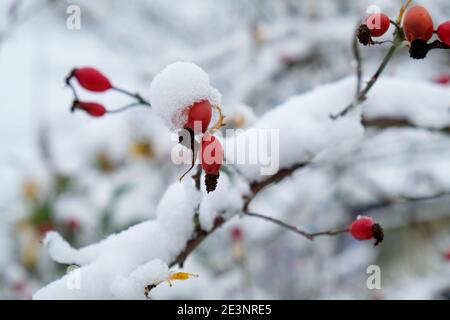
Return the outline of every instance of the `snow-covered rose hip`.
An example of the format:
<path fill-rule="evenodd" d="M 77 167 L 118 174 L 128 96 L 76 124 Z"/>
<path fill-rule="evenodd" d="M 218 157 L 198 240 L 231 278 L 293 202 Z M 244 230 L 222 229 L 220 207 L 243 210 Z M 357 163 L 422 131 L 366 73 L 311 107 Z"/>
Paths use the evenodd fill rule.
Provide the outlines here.
<path fill-rule="evenodd" d="M 164 120 L 165 124 L 172 130 L 183 129 L 188 129 L 193 132 L 195 121 L 200 121 L 199 129 L 195 132 L 196 134 L 205 132 L 210 124 L 213 108 L 221 105 L 221 94 L 210 83 L 207 73 L 198 66 L 192 63 L 186 62 L 176 62 L 167 66 L 155 76 L 151 84 L 150 91 L 150 99 L 153 111 Z"/>
<path fill-rule="evenodd" d="M 383 230 L 379 224 L 374 221 L 372 217 L 366 216 L 358 216 L 356 220 L 353 221 L 349 228 L 349 231 L 354 238 L 358 240 L 369 240 L 373 238 L 376 239 L 375 246 L 379 244 L 384 239 L 384 234 Z"/>
<path fill-rule="evenodd" d="M 369 15 L 365 20 L 365 24 L 368 28 L 372 37 L 379 37 L 386 33 L 388 30 L 390 26 L 390 20 L 388 16 L 386 14 L 382 13 L 376 13 Z"/>
<path fill-rule="evenodd" d="M 210 102 L 207 100 L 204 100 L 197 102 L 187 108 L 183 112 L 183 114 L 186 118 L 186 123 L 184 127 L 185 129 L 189 129 L 196 134 L 202 132 L 200 133 L 204 133 L 207 129 L 210 123 L 212 115 L 212 108 Z"/>
<path fill-rule="evenodd" d="M 433 35 L 434 31 L 434 27 L 431 15 L 429 13 L 423 6 L 415 5 L 408 10 L 405 15 L 403 21 L 403 28 L 405 35 L 406 39 L 411 42 L 410 53 L 410 57 L 417 59 L 424 59 L 429 50 L 429 48 L 427 43 Z"/>
<path fill-rule="evenodd" d="M 437 30 L 437 34 L 440 40 L 447 45 L 450 46 L 450 20 L 439 25 L 438 29 Z"/>
<path fill-rule="evenodd" d="M 108 78 L 99 71 L 92 67 L 85 67 L 81 68 L 75 68 L 68 77 L 69 81 L 71 77 L 75 77 L 79 83 L 84 89 L 89 90 L 95 92 L 103 92 L 108 90 L 112 88 L 112 85 Z"/>
<path fill-rule="evenodd" d="M 208 133 L 203 136 L 199 149 L 198 156 L 201 163 L 202 168 L 205 173 L 205 181 L 206 189 L 208 193 L 215 190 L 217 185 L 217 181 L 219 177 L 219 172 L 221 167 L 223 163 L 224 155 L 224 151 L 222 146 L 219 140 L 215 137 Z"/>

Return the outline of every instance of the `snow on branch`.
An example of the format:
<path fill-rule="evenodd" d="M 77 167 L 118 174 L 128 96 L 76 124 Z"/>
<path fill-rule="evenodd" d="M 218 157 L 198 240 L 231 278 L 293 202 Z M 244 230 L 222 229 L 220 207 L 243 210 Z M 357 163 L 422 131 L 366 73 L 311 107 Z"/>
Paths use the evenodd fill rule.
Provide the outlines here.
<path fill-rule="evenodd" d="M 247 143 L 253 129 L 279 129 L 279 170 L 270 175 L 261 175 L 261 164 L 228 164 L 233 176 L 223 175 L 219 180 L 217 189 L 208 195 L 204 189 L 197 190 L 193 179 L 185 179 L 181 182 L 176 182 L 168 188 L 159 203 L 155 220 L 143 222 L 119 233 L 111 235 L 103 241 L 75 250 L 56 233 L 48 233 L 43 243 L 54 260 L 61 263 L 79 265 L 80 285 L 76 290 L 67 285 L 71 274 L 63 276 L 35 293 L 34 299 L 143 299 L 145 286 L 159 283 L 168 277 L 169 268 L 177 264 L 181 265 L 190 253 L 208 236 L 234 215 L 250 211 L 249 207 L 252 200 L 261 190 L 288 177 L 296 170 L 309 165 L 317 155 L 327 149 L 363 138 L 364 129 L 362 119 L 367 122 L 376 119 L 404 119 L 415 126 L 429 128 L 444 128 L 450 126 L 450 114 L 448 108 L 442 101 L 450 101 L 450 92 L 435 85 L 394 78 L 381 78 L 369 95 L 367 101 L 344 117 L 333 120 L 329 115 L 338 112 L 354 97 L 355 78 L 347 78 L 340 81 L 319 87 L 310 92 L 293 97 L 264 115 L 253 127 L 225 141 L 225 150 Z"/>

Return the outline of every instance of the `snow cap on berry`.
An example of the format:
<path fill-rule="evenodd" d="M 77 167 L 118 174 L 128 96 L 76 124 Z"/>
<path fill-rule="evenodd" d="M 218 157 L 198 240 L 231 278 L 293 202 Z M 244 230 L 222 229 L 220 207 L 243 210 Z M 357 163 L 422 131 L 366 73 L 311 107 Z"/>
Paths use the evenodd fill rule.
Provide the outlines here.
<path fill-rule="evenodd" d="M 204 100 L 208 100 L 213 105 L 220 105 L 221 95 L 218 90 L 211 86 L 208 75 L 198 66 L 192 63 L 186 62 L 175 62 L 165 67 L 160 73 L 156 75 L 151 84 L 150 93 L 150 99 L 153 109 L 164 121 L 169 128 L 173 130 L 183 127 L 187 120 L 187 115 L 183 111 L 197 102 Z"/>

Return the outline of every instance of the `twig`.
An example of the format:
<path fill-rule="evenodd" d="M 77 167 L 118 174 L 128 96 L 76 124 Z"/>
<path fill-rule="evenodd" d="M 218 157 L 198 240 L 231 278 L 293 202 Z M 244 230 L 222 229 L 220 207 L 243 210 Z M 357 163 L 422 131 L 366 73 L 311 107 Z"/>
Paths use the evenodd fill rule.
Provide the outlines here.
<path fill-rule="evenodd" d="M 140 102 L 135 102 L 131 103 L 122 107 L 112 110 L 107 110 L 108 115 L 109 114 L 120 113 L 129 109 L 133 108 L 137 106 L 148 107 L 148 105 Z"/>
<path fill-rule="evenodd" d="M 112 89 L 116 91 L 124 94 L 134 98 L 141 104 L 151 107 L 151 103 L 143 98 L 140 94 L 136 93 L 132 93 L 127 90 L 113 86 Z"/>
<path fill-rule="evenodd" d="M 171 267 L 177 265 L 183 266 L 184 262 L 191 252 L 200 245 L 207 236 L 212 233 L 224 224 L 226 221 L 220 214 L 215 220 L 212 229 L 208 231 L 202 230 L 199 224 L 195 223 L 198 218 L 198 212 L 194 216 L 194 220 L 196 227 L 192 237 L 188 240 L 184 249 L 173 259 L 169 265 Z M 304 162 L 293 165 L 289 168 L 279 170 L 275 175 L 271 176 L 264 180 L 252 183 L 250 186 L 252 191 L 252 195 L 246 198 L 241 212 L 246 212 L 250 203 L 258 193 L 266 187 L 270 185 L 278 182 L 291 175 L 295 171 L 309 164 L 309 162 Z M 196 174 L 196 185 L 200 183 L 199 177 L 200 175 Z"/>
<path fill-rule="evenodd" d="M 409 120 L 405 118 L 395 118 L 382 117 L 378 118 L 362 118 L 362 124 L 366 127 L 372 127 L 381 129 L 395 127 L 402 128 L 402 127 L 426 130 L 432 132 L 439 132 L 447 134 L 450 134 L 450 126 L 440 128 L 424 127 L 417 125 L 413 123 Z"/>
<path fill-rule="evenodd" d="M 395 41 L 394 39 L 394 44 L 390 48 L 388 52 L 383 59 L 380 65 L 369 81 L 364 88 L 358 93 L 356 98 L 353 102 L 340 112 L 335 115 L 329 115 L 334 120 L 340 117 L 344 116 L 351 110 L 359 105 L 366 100 L 366 96 L 371 89 L 374 85 L 392 57 L 400 45 L 403 40 L 399 41 L 399 40 Z"/>
<path fill-rule="evenodd" d="M 361 90 L 359 85 L 356 85 L 359 89 L 357 94 L 355 100 L 351 103 L 344 109 L 337 114 L 329 116 L 334 120 L 346 115 L 349 111 L 356 107 L 366 100 L 367 95 L 378 79 L 384 70 L 396 51 L 401 45 L 405 39 L 405 37 L 402 29 L 399 27 L 404 13 L 406 9 L 412 0 L 408 0 L 402 7 L 400 11 L 396 22 L 390 21 L 396 26 L 396 30 L 394 34 L 394 40 L 392 41 L 392 45 L 387 53 L 383 59 L 380 65 L 369 81 L 364 88 Z M 361 74 L 357 74 L 357 78 L 359 78 Z M 358 47 L 358 43 L 357 43 L 353 45 Z M 355 52 L 355 46 L 353 51 Z"/>
<path fill-rule="evenodd" d="M 362 74 L 363 76 L 362 69 L 362 63 L 359 46 L 359 42 L 357 36 L 358 28 L 357 26 L 355 33 L 353 41 L 352 49 L 355 62 L 356 62 L 356 75 L 357 79 L 356 90 L 356 96 L 361 91 L 362 83 Z"/>
<path fill-rule="evenodd" d="M 305 237 L 310 240 L 313 240 L 313 236 L 309 233 L 294 226 L 280 220 L 267 216 L 261 214 L 248 212 L 244 212 L 244 215 L 247 216 L 259 218 L 264 220 L 269 221 L 289 230 L 290 230 L 300 235 Z"/>
<path fill-rule="evenodd" d="M 260 218 L 261 219 L 272 222 L 282 227 L 292 231 L 300 235 L 305 237 L 310 240 L 314 240 L 315 237 L 320 236 L 328 235 L 329 236 L 333 236 L 348 232 L 348 228 L 344 229 L 334 229 L 326 231 L 313 233 L 310 233 L 300 229 L 299 228 L 287 223 L 272 217 L 266 216 L 261 214 L 248 212 L 244 212 L 244 215 L 252 217 Z"/>

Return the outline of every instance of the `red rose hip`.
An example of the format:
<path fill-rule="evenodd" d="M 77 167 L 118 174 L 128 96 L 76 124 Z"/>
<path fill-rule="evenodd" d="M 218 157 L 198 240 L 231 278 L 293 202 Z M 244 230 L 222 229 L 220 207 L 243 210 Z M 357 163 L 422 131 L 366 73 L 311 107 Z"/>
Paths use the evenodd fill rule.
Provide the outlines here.
<path fill-rule="evenodd" d="M 219 140 L 215 137 L 207 133 L 202 139 L 199 150 L 199 159 L 201 163 L 202 168 L 205 172 L 205 182 L 206 188 L 208 193 L 215 190 L 216 187 L 220 169 L 222 165 L 224 157 L 224 151 L 222 146 Z"/>
<path fill-rule="evenodd" d="M 95 68 L 89 67 L 84 67 L 82 68 L 77 68 L 72 71 L 71 76 L 74 76 L 82 87 L 87 90 L 95 92 L 103 92 L 108 90 L 112 88 L 112 85 L 108 78 Z"/>
<path fill-rule="evenodd" d="M 405 35 L 407 40 L 411 42 L 418 39 L 420 40 L 427 41 L 433 36 L 434 29 L 433 22 L 431 16 L 427 10 L 424 6 L 415 5 L 408 10 L 405 15 L 403 21 L 403 27 Z"/>
<path fill-rule="evenodd" d="M 79 109 L 83 110 L 93 117 L 100 117 L 104 115 L 107 112 L 104 106 L 98 103 L 90 102 L 75 101 L 73 106 L 72 107 L 72 111 L 76 110 L 74 109 Z"/>
<path fill-rule="evenodd" d="M 358 240 L 369 240 L 373 238 L 376 239 L 375 246 L 383 240 L 384 236 L 383 230 L 379 224 L 374 222 L 373 218 L 366 216 L 358 216 L 358 218 L 352 222 L 349 228 L 349 231 L 354 238 Z"/>
<path fill-rule="evenodd" d="M 386 33 L 388 30 L 390 26 L 390 20 L 388 16 L 386 14 L 382 13 L 376 13 L 369 15 L 365 20 L 366 25 L 370 31 L 370 35 L 373 37 L 379 37 Z"/>
<path fill-rule="evenodd" d="M 183 114 L 187 117 L 186 123 L 184 127 L 186 129 L 190 129 L 195 133 L 204 133 L 207 129 L 210 123 L 212 115 L 212 110 L 210 102 L 207 100 L 203 100 L 193 104 L 193 105 L 184 110 Z M 198 128 L 195 127 L 197 124 Z"/>
<path fill-rule="evenodd" d="M 437 30 L 437 34 L 440 40 L 447 45 L 450 46 L 450 20 L 439 25 L 438 29 Z"/>

